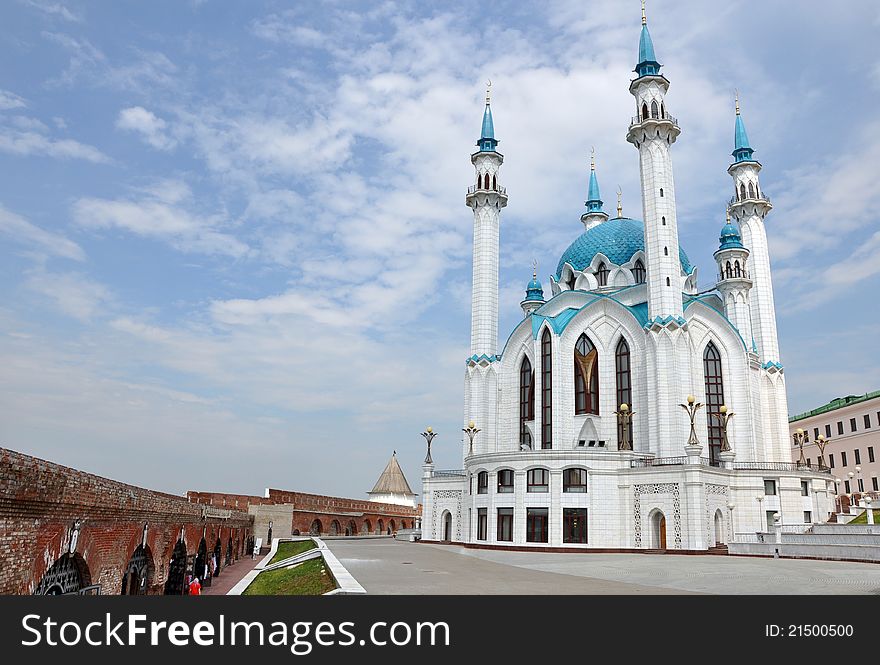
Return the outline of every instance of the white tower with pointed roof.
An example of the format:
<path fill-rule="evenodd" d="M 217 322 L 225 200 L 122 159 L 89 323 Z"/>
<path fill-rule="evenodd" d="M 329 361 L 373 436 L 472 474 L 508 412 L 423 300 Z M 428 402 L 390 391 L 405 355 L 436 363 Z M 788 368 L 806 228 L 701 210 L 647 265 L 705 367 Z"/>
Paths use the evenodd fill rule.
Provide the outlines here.
<path fill-rule="evenodd" d="M 395 451 L 373 488 L 368 494 L 370 500 L 381 503 L 414 507 L 416 494 L 412 491 L 397 460 Z"/>

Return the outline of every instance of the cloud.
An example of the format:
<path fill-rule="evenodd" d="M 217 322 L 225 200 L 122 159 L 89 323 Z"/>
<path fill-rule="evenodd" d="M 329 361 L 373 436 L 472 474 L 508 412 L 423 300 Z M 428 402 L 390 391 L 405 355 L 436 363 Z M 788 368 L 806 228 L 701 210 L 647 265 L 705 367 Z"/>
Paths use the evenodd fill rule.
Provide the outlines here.
<path fill-rule="evenodd" d="M 121 109 L 116 124 L 117 128 L 128 131 L 138 132 L 148 144 L 159 150 L 169 150 L 175 147 L 176 142 L 166 134 L 167 123 L 150 111 L 139 106 Z"/>
<path fill-rule="evenodd" d="M 95 316 L 104 312 L 106 306 L 113 300 L 108 288 L 80 273 L 68 272 L 49 272 L 39 268 L 30 273 L 25 283 L 27 288 L 50 299 L 59 310 L 83 323 L 91 321 Z"/>
<path fill-rule="evenodd" d="M 26 130 L 10 126 L 0 126 L 0 151 L 21 156 L 45 156 L 61 159 L 79 159 L 95 163 L 110 163 L 110 158 L 96 147 L 82 143 L 72 139 L 54 139 L 38 131 Z M 41 123 L 35 127 L 41 130 L 45 127 Z"/>
<path fill-rule="evenodd" d="M 5 234 L 14 241 L 32 248 L 42 255 L 59 257 L 81 262 L 85 260 L 85 253 L 78 244 L 62 235 L 47 231 L 37 226 L 20 216 L 0 206 L 0 232 Z"/>
<path fill-rule="evenodd" d="M 64 4 L 57 2 L 52 2 L 45 0 L 19 0 L 28 6 L 43 12 L 53 18 L 60 18 L 66 21 L 73 22 L 81 22 L 82 18 L 67 8 Z"/>
<path fill-rule="evenodd" d="M 19 96 L 9 91 L 0 89 L 0 111 L 26 107 L 25 101 Z"/>
<path fill-rule="evenodd" d="M 171 181 L 164 181 L 138 198 L 118 199 L 81 198 L 75 202 L 72 213 L 75 222 L 84 228 L 99 229 L 121 229 L 139 236 L 156 239 L 168 243 L 180 251 L 229 256 L 236 258 L 244 257 L 249 251 L 248 246 L 233 235 L 220 230 L 227 222 L 222 214 L 204 216 L 177 205 L 189 192 L 185 185 Z"/>

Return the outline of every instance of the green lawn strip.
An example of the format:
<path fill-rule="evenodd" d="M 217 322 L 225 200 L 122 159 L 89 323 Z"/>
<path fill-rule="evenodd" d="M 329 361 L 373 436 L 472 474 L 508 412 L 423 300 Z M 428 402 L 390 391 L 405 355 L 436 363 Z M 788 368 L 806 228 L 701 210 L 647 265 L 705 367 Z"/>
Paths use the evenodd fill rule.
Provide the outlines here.
<path fill-rule="evenodd" d="M 269 563 L 270 565 L 277 562 L 302 553 L 317 548 L 316 544 L 312 539 L 304 541 L 284 541 L 279 543 L 278 550 Z"/>
<path fill-rule="evenodd" d="M 245 590 L 243 595 L 262 595 L 267 596 L 296 595 L 320 595 L 337 588 L 330 573 L 326 568 L 323 558 L 317 558 L 303 563 L 295 567 L 261 572 Z"/>
<path fill-rule="evenodd" d="M 863 511 L 861 514 L 846 524 L 856 524 L 867 525 L 867 511 Z M 875 523 L 880 523 L 880 515 L 878 515 L 878 511 L 875 511 L 874 514 Z"/>

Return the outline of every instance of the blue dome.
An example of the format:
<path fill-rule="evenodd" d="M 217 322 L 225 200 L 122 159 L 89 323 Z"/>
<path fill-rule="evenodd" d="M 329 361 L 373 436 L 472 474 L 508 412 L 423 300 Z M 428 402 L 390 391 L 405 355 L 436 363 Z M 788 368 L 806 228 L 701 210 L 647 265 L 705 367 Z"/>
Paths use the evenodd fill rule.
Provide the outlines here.
<path fill-rule="evenodd" d="M 568 263 L 578 272 L 589 266 L 596 254 L 601 253 L 616 265 L 626 264 L 639 250 L 644 251 L 645 247 L 643 222 L 628 218 L 614 218 L 589 229 L 579 236 L 568 248 L 562 256 L 557 267 L 556 278 L 560 280 L 564 265 Z M 679 247 L 679 256 L 681 267 L 685 274 L 691 274 L 692 267 L 685 252 Z"/>
<path fill-rule="evenodd" d="M 535 275 L 527 286 L 525 301 L 536 301 L 544 302 L 543 288 L 540 282 Z"/>
<path fill-rule="evenodd" d="M 719 239 L 721 243 L 719 249 L 739 248 L 743 248 L 739 231 L 734 225 L 728 222 L 722 229 Z"/>

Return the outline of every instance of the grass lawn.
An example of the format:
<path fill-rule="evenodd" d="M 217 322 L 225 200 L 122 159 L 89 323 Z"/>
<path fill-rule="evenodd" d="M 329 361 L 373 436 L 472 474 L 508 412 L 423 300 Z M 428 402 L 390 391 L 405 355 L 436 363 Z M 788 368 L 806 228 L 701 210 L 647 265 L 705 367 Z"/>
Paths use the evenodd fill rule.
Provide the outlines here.
<path fill-rule="evenodd" d="M 248 586 L 243 595 L 320 595 L 336 588 L 329 571 L 321 572 L 326 568 L 323 558 L 317 558 L 303 563 L 295 567 L 263 572 L 256 577 L 252 583 Z"/>
<path fill-rule="evenodd" d="M 307 540 L 303 541 L 290 541 L 280 542 L 276 553 L 271 560 L 270 564 L 275 563 L 282 560 L 313 549 L 317 547 L 316 543 L 312 540 Z"/>
<path fill-rule="evenodd" d="M 867 511 L 864 511 L 857 517 L 853 520 L 847 523 L 859 525 L 857 524 L 867 525 Z M 880 524 L 880 511 L 876 510 L 874 512 L 874 518 L 875 524 Z"/>

